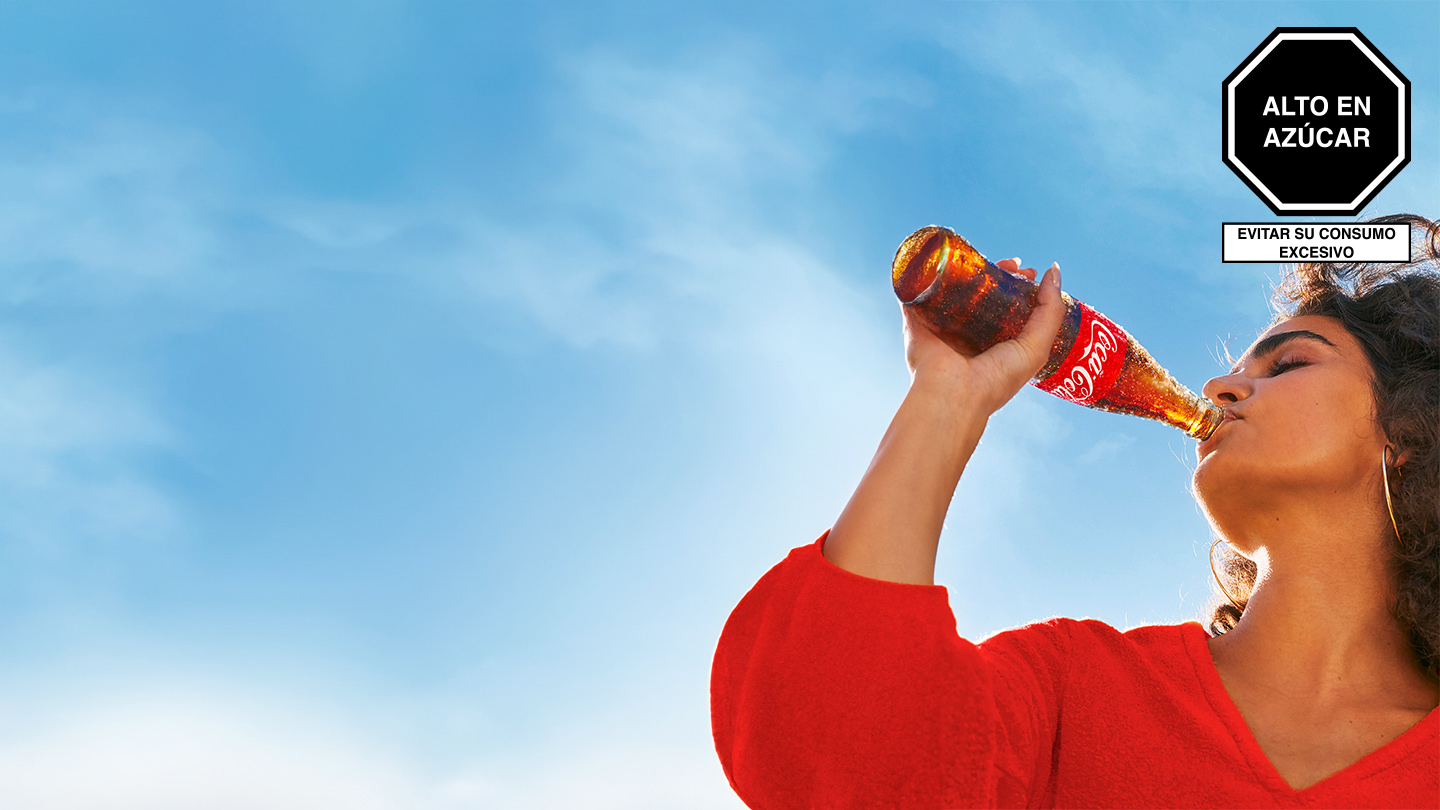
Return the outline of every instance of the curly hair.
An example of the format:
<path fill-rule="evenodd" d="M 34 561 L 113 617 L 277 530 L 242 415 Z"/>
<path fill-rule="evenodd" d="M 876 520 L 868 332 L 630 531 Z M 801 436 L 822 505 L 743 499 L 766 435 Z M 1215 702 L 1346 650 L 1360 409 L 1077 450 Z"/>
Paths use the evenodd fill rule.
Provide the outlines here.
<path fill-rule="evenodd" d="M 1395 450 L 1391 460 L 1408 452 L 1408 459 L 1387 476 L 1398 537 L 1392 541 L 1393 556 L 1390 563 L 1397 592 L 1391 611 L 1405 629 L 1422 671 L 1435 679 L 1440 658 L 1440 224 L 1416 215 L 1400 214 L 1368 219 L 1364 224 L 1411 224 L 1411 261 L 1397 264 L 1355 263 L 1303 263 L 1290 267 L 1272 297 L 1277 314 L 1271 325 L 1289 317 L 1320 315 L 1336 318 L 1361 345 L 1370 363 L 1377 422 Z M 1217 571 L 1213 543 L 1210 564 L 1223 598 L 1209 605 L 1211 634 L 1220 635 L 1237 626 L 1255 586 L 1257 564 L 1223 545 Z"/>

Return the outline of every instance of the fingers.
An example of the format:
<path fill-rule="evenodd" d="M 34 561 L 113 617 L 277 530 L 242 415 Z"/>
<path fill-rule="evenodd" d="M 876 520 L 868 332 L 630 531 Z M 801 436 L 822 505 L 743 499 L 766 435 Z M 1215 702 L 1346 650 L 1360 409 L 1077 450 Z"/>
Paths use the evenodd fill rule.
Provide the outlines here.
<path fill-rule="evenodd" d="M 927 335 L 934 335 L 935 331 L 919 314 L 913 306 L 908 306 L 902 303 L 901 307 L 902 313 L 902 328 L 906 334 L 919 335 L 919 339 L 923 339 Z"/>
<path fill-rule="evenodd" d="M 902 315 L 902 326 L 908 328 L 912 327 L 915 322 L 914 307 L 908 306 L 903 302 L 898 302 Z"/>
<path fill-rule="evenodd" d="M 1020 257 L 1014 257 L 1009 259 L 1005 259 L 995 262 L 996 266 L 1010 273 L 1024 277 L 1031 281 L 1035 281 L 1036 271 L 1034 268 L 1020 268 Z"/>
<path fill-rule="evenodd" d="M 1060 271 L 1058 263 L 1053 263 L 1042 279 L 1037 297 L 1038 304 L 1021 332 L 1015 340 L 1025 354 L 1029 368 L 1028 374 L 1032 376 L 1044 366 L 1064 317 L 1066 309 L 1060 294 Z"/>
<path fill-rule="evenodd" d="M 900 306 L 902 314 L 902 333 L 908 337 L 925 328 L 919 321 L 914 311 L 914 308 L 906 305 L 902 302 Z"/>

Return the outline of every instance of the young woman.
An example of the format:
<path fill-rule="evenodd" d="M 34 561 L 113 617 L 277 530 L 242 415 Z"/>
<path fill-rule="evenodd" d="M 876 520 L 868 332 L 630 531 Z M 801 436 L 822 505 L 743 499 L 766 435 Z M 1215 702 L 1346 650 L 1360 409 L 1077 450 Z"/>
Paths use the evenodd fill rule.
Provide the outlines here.
<path fill-rule="evenodd" d="M 1226 410 L 1226 422 L 1198 446 L 1192 491 L 1225 548 L 1217 579 L 1226 597 L 1208 622 L 1118 630 L 1097 620 L 1052 619 L 999 633 L 977 644 L 958 637 L 945 588 L 933 584 L 935 553 L 949 500 L 990 416 L 1042 367 L 1061 320 L 1058 266 L 1044 274 L 1038 307 L 1019 338 L 964 357 L 906 314 L 904 343 L 913 383 L 855 493 L 832 528 L 770 570 L 738 604 L 722 634 L 712 672 L 712 724 L 721 761 L 736 793 L 754 808 L 1141 807 L 1440 807 L 1440 427 L 1440 226 L 1404 214 L 1371 223 L 1412 223 L 1416 261 L 1406 265 L 1299 265 L 1276 292 L 1286 309 L 1227 374 L 1209 381 L 1203 393 Z M 1000 266 L 1035 278 L 1012 259 Z"/>

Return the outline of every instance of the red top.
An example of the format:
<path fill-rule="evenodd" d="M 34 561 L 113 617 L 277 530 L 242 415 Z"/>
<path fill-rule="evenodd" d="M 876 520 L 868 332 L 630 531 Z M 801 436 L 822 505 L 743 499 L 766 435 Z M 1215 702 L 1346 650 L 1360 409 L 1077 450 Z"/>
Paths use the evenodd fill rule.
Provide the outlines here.
<path fill-rule="evenodd" d="M 1219 679 L 1200 623 L 1144 626 L 1122 632 L 1098 620 L 1054 618 L 996 634 L 976 645 L 958 636 L 946 588 L 872 580 L 837 567 L 820 553 L 829 530 L 814 543 L 798 548 L 763 576 L 734 610 L 722 633 L 712 669 L 712 726 L 719 756 L 734 791 L 752 808 L 958 808 L 963 807 L 1190 808 L 1440 808 L 1440 708 L 1396 739 L 1315 785 L 1294 791 L 1271 765 Z"/>

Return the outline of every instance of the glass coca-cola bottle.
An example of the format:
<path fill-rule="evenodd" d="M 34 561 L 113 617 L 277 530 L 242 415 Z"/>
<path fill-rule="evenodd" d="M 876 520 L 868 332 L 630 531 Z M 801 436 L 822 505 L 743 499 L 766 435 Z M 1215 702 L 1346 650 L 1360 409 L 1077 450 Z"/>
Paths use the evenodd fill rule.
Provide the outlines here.
<path fill-rule="evenodd" d="M 1067 312 L 1047 362 L 1030 384 L 1064 399 L 1093 408 L 1154 419 L 1179 428 L 1191 437 L 1205 439 L 1223 420 L 1223 411 L 1177 382 L 1134 339 L 1103 314 L 1061 292 Z M 1017 337 L 1037 303 L 1039 284 L 996 267 L 955 232 L 937 225 L 915 231 L 899 246 L 891 271 L 895 294 L 950 345 L 967 354 L 978 353 L 999 342 Z"/>

